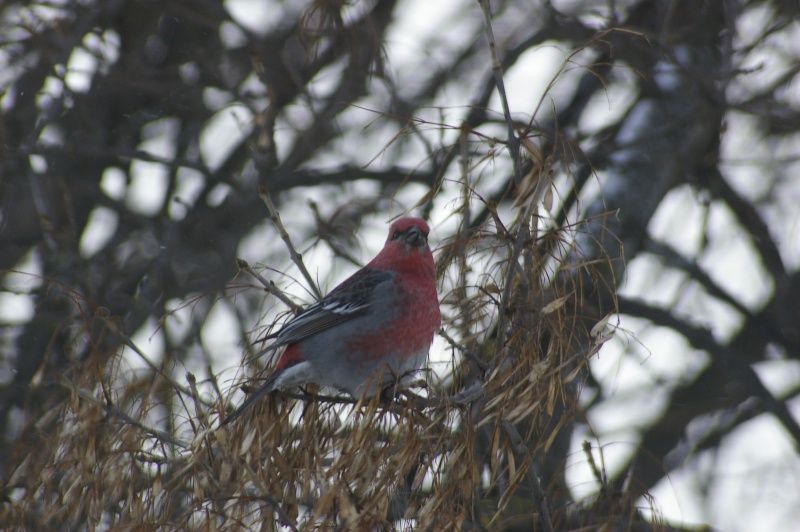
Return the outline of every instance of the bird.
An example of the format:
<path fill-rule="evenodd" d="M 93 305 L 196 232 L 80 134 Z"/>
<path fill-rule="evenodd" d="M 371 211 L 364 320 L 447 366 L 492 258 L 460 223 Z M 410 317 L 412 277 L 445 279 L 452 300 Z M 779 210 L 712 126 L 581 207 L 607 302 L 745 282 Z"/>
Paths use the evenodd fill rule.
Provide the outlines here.
<path fill-rule="evenodd" d="M 393 382 L 407 377 L 422 367 L 428 355 L 434 336 L 442 324 L 436 284 L 436 269 L 428 241 L 429 227 L 423 219 L 412 217 L 402 217 L 393 222 L 383 249 L 365 266 L 341 283 L 324 297 L 290 320 L 272 337 L 276 340 L 255 358 L 285 346 L 284 351 L 272 373 L 261 388 L 248 397 L 242 405 L 222 421 L 224 426 L 240 416 L 261 398 L 278 388 L 288 388 L 311 383 L 335 388 L 356 397 L 372 397 Z"/>

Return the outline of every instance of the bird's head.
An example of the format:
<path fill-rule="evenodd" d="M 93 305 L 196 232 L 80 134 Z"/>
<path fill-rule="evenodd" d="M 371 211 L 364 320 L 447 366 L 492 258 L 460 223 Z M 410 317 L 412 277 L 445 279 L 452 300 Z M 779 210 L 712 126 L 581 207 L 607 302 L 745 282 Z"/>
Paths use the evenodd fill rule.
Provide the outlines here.
<path fill-rule="evenodd" d="M 403 272 L 413 275 L 421 275 L 432 283 L 436 275 L 432 253 L 428 245 L 429 226 L 421 218 L 405 217 L 397 220 L 391 225 L 385 246 L 381 251 L 368 265 L 373 268 Z"/>
<path fill-rule="evenodd" d="M 409 217 L 405 217 L 397 220 L 391 225 L 387 241 L 387 245 L 396 245 L 401 244 L 408 250 L 415 248 L 421 251 L 427 248 L 428 242 L 429 227 L 422 219 Z"/>

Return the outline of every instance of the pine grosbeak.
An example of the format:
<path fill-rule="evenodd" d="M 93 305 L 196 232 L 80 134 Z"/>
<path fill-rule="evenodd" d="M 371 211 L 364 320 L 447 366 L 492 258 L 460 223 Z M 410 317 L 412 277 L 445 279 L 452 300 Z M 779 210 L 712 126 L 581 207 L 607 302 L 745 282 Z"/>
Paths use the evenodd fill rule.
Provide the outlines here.
<path fill-rule="evenodd" d="M 223 425 L 235 419 L 257 400 L 279 387 L 290 387 L 310 383 L 332 387 L 359 397 L 363 394 L 370 397 L 395 380 L 421 368 L 426 358 L 435 333 L 442 324 L 435 282 L 435 266 L 427 240 L 429 229 L 426 223 L 418 218 L 405 217 L 393 222 L 384 248 L 372 261 L 343 282 L 326 296 L 289 321 L 275 336 L 276 341 L 259 356 L 286 345 L 285 351 L 265 384 L 223 421 Z"/>

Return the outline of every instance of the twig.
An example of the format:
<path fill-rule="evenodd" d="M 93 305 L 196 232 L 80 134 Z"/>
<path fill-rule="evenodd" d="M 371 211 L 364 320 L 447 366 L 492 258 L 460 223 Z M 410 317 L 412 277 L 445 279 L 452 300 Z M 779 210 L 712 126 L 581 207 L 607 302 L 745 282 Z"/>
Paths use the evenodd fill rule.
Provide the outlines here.
<path fill-rule="evenodd" d="M 491 20 L 491 15 L 490 0 L 478 0 L 483 15 L 484 25 L 492 60 L 492 69 L 495 83 L 503 109 L 503 113 L 507 126 L 508 139 L 506 145 L 512 158 L 513 164 L 515 185 L 520 186 L 522 179 L 522 175 L 519 163 L 520 153 L 520 144 L 515 132 L 515 125 L 511 116 L 507 97 L 504 85 L 502 64 L 498 58 L 496 42 L 493 32 Z"/>
<path fill-rule="evenodd" d="M 470 404 L 482 398 L 485 394 L 485 384 L 482 380 L 477 380 L 469 386 L 463 389 L 458 393 L 445 398 L 444 406 L 448 403 L 460 405 Z"/>
<path fill-rule="evenodd" d="M 186 375 L 187 382 L 189 383 L 190 388 L 194 402 L 195 410 L 195 414 L 198 420 L 201 420 L 205 417 L 203 413 L 200 408 L 200 395 L 197 386 L 196 377 L 191 372 L 187 372 Z"/>
<path fill-rule="evenodd" d="M 601 489 L 604 491 L 608 489 L 606 475 L 602 473 L 595 460 L 592 451 L 592 444 L 585 439 L 582 444 L 582 448 L 589 464 L 593 475 L 597 481 L 601 485 Z"/>
<path fill-rule="evenodd" d="M 539 515 L 542 527 L 546 532 L 553 532 L 553 527 L 550 516 L 546 498 L 537 474 L 534 467 L 532 460 L 528 476 L 530 478 L 539 511 Z M 503 421 L 502 425 L 509 438 L 515 453 L 521 456 L 529 456 L 529 450 L 522 437 L 514 425 L 509 421 Z"/>
<path fill-rule="evenodd" d="M 322 295 L 318 287 L 303 263 L 301 254 L 295 248 L 286 230 L 281 221 L 279 213 L 271 199 L 268 189 L 264 186 L 258 186 L 258 192 L 259 196 L 265 204 L 270 214 L 270 217 L 278 230 L 290 253 L 291 259 L 299 269 L 317 299 L 321 299 Z"/>
<path fill-rule="evenodd" d="M 516 135 L 514 122 L 511 116 L 504 85 L 502 65 L 498 57 L 496 41 L 493 32 L 491 19 L 490 0 L 478 0 L 483 15 L 484 25 L 492 60 L 492 68 L 494 79 L 503 108 L 504 117 L 507 125 L 508 140 L 506 145 L 512 158 L 515 185 L 520 187 L 523 178 L 520 162 L 520 142 Z M 524 246 L 530 235 L 527 220 L 529 220 L 536 202 L 531 200 L 527 206 L 523 215 L 519 217 L 520 226 L 517 231 L 510 255 L 506 275 L 506 281 L 502 295 L 498 320 L 496 348 L 498 352 L 502 348 L 505 341 L 505 328 L 506 314 L 511 294 L 512 281 L 516 274 L 517 262 Z"/>
<path fill-rule="evenodd" d="M 252 269 L 248 262 L 243 259 L 237 259 L 237 265 L 240 271 L 242 271 L 250 275 L 261 283 L 265 291 L 273 295 L 286 305 L 297 315 L 302 310 L 301 306 L 295 303 L 278 288 L 273 281 L 265 279 L 262 275 Z"/>
<path fill-rule="evenodd" d="M 148 426 L 136 420 L 116 407 L 110 404 L 105 404 L 92 395 L 89 391 L 80 388 L 75 384 L 65 375 L 59 373 L 58 377 L 59 383 L 66 388 L 77 393 L 79 397 L 97 406 L 108 414 L 118 418 L 127 423 L 140 429 L 149 435 L 159 440 L 168 442 L 184 449 L 190 449 L 192 443 L 179 440 L 167 433 Z"/>
<path fill-rule="evenodd" d="M 475 363 L 482 372 L 486 372 L 489 368 L 489 366 L 470 350 L 465 347 L 458 344 L 448 335 L 444 329 L 441 329 L 438 334 L 443 338 L 453 347 L 469 358 L 474 363 Z"/>
<path fill-rule="evenodd" d="M 191 391 L 180 384 L 162 370 L 151 360 L 144 353 L 118 325 L 113 317 L 105 316 L 100 316 L 111 330 L 122 340 L 123 344 L 135 352 L 151 369 L 170 383 L 174 389 L 188 396 L 192 396 Z M 203 404 L 212 408 L 215 404 L 197 397 Z"/>
<path fill-rule="evenodd" d="M 333 229 L 333 221 L 336 215 L 328 221 L 325 221 L 319 211 L 317 203 L 312 200 L 308 200 L 308 204 L 314 215 L 315 221 L 318 231 L 318 239 L 327 243 L 335 255 L 343 258 L 352 264 L 357 268 L 361 268 L 364 264 L 358 260 L 345 250 L 343 245 L 339 245 L 334 241 L 335 235 L 335 229 Z"/>
<path fill-rule="evenodd" d="M 500 302 L 497 330 L 496 345 L 497 353 L 504 347 L 506 334 L 505 326 L 506 316 L 506 310 L 509 304 L 513 282 L 516 274 L 516 270 L 519 266 L 518 261 L 525 244 L 528 240 L 530 235 L 529 226 L 527 222 L 530 218 L 532 212 L 536 205 L 535 202 L 529 202 L 522 216 L 519 218 L 520 222 L 511 251 L 509 258 L 504 287 Z"/>

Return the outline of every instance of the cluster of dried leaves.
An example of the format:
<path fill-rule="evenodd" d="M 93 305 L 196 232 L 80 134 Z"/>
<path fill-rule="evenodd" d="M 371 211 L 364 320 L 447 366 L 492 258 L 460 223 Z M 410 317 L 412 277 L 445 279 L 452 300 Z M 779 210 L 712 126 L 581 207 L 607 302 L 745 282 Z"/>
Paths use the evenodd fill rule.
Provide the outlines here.
<path fill-rule="evenodd" d="M 219 428 L 220 417 L 233 406 L 213 379 L 199 384 L 191 374 L 179 378 L 177 367 L 154 364 L 132 371 L 122 353 L 135 353 L 148 360 L 113 318 L 96 309 L 95 316 L 105 327 L 84 327 L 85 341 L 96 342 L 98 334 L 119 339 L 119 350 L 111 357 L 97 351 L 58 383 L 70 391 L 45 414 L 24 428 L 3 492 L 9 496 L 0 513 L 0 521 L 16 528 L 103 528 L 142 526 L 200 529 L 369 529 L 408 528 L 431 529 L 475 527 L 497 529 L 563 526 L 570 521 L 570 508 L 557 506 L 559 485 L 541 471 L 553 446 L 563 445 L 578 410 L 574 400 L 586 362 L 604 340 L 605 321 L 587 331 L 592 306 L 577 300 L 572 269 L 591 270 L 591 265 L 567 264 L 551 255 L 535 256 L 545 237 L 538 238 L 530 216 L 511 233 L 499 225 L 454 235 L 438 264 L 450 289 L 443 297 L 444 335 L 451 344 L 455 371 L 441 379 L 430 378 L 428 390 L 407 390 L 390 401 L 376 397 L 369 402 L 317 395 L 274 394 L 232 425 Z M 510 257 L 520 233 L 527 234 L 518 258 Z M 477 255 L 490 258 L 486 271 L 475 271 Z M 545 238 L 561 238 L 552 231 Z"/>

